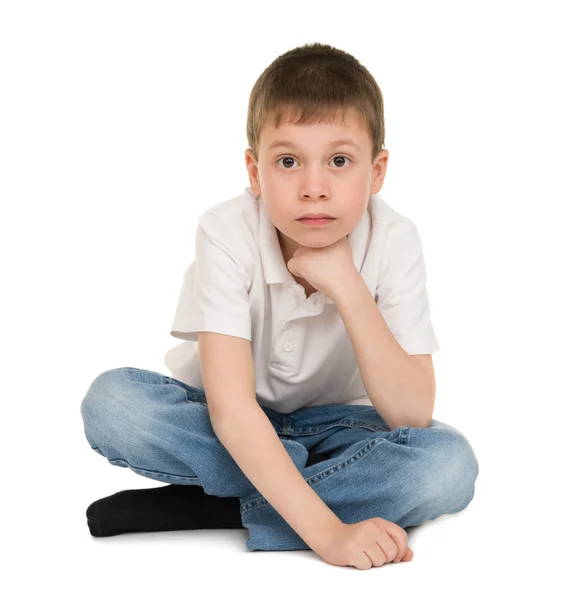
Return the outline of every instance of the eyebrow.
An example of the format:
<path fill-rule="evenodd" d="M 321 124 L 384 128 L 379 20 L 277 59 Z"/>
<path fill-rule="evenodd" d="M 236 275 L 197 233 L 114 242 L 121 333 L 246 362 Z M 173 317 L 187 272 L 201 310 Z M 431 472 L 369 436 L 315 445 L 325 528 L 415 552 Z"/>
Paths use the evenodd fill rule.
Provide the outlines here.
<path fill-rule="evenodd" d="M 333 147 L 341 145 L 349 145 L 354 147 L 359 150 L 361 149 L 360 146 L 355 143 L 350 139 L 341 139 L 332 142 L 329 146 Z M 268 146 L 269 150 L 280 146 L 293 147 L 297 147 L 297 145 L 287 140 L 279 140 Z"/>

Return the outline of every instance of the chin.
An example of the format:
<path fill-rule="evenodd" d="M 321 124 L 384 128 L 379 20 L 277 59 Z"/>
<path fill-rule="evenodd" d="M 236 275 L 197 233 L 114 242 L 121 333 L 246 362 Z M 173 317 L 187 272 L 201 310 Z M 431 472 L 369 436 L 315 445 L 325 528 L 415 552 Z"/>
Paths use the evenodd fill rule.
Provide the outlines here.
<path fill-rule="evenodd" d="M 330 240 L 318 241 L 304 240 L 305 242 L 306 243 L 298 242 L 301 246 L 312 248 L 320 248 L 329 246 L 333 244 L 339 240 L 335 240 L 330 239 Z"/>

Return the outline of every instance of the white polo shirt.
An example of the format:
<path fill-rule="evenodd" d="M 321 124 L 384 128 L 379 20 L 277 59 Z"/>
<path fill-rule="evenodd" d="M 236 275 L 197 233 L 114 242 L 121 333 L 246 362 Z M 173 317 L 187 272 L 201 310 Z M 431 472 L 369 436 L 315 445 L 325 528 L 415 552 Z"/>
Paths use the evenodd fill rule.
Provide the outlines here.
<path fill-rule="evenodd" d="M 174 378 L 203 390 L 198 348 L 198 331 L 210 331 L 243 338 L 251 342 L 256 378 L 256 398 L 259 404 L 281 413 L 288 413 L 302 407 L 330 404 L 371 405 L 360 374 L 352 345 L 334 301 L 319 290 L 306 298 L 304 288 L 297 283 L 284 262 L 275 227 L 265 213 L 262 196 L 255 196 L 248 186 L 243 194 L 209 208 L 200 216 L 195 236 L 195 259 L 186 270 L 170 334 L 184 341 L 167 352 L 163 361 Z M 413 222 L 393 209 L 374 193 L 361 220 L 348 237 L 355 265 L 365 281 L 390 329 L 400 345 L 408 354 L 432 354 L 440 349 L 431 321 L 421 240 Z"/>

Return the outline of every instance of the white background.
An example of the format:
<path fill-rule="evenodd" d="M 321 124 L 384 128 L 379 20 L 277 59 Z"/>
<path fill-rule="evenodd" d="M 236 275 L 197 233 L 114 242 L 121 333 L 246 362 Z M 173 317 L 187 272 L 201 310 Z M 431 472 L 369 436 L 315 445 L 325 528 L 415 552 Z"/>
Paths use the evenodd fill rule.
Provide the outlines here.
<path fill-rule="evenodd" d="M 559 462 L 559 281 L 560 47 L 555 2 L 239 2 L 206 4 L 187 2 L 2 2 L 0 6 L 0 165 L 2 292 L 2 540 L 7 598 L 30 598 L 38 595 L 84 598 L 156 598 L 172 591 L 186 597 L 228 594 L 243 597 L 360 597 L 471 598 L 476 594 L 517 597 L 554 591 L 558 558 Z M 86 526 L 85 509 L 93 500 L 126 489 L 162 485 L 111 464 L 90 449 L 84 436 L 79 405 L 93 379 L 104 370 L 129 365 L 169 374 L 162 360 L 165 352 L 179 341 L 168 335 L 185 270 L 194 257 L 194 235 L 198 216 L 211 205 L 240 194 L 249 182 L 244 160 L 247 102 L 256 77 L 280 54 L 298 45 L 319 41 L 349 51 L 372 72 L 384 95 L 389 164 L 381 198 L 417 224 L 423 241 L 432 320 L 442 349 L 434 355 L 437 382 L 436 419 L 452 424 L 468 437 L 481 465 L 474 499 L 465 511 L 423 524 L 411 533 L 414 561 L 365 571 L 328 565 L 312 552 L 249 552 L 245 546 L 247 530 L 188 531 L 92 538 Z"/>

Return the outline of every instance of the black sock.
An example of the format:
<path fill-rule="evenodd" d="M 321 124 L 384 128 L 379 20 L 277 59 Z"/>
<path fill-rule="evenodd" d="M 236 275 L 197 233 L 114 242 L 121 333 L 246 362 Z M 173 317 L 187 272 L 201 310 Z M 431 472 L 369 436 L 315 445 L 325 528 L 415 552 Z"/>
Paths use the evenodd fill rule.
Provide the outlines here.
<path fill-rule="evenodd" d="M 91 536 L 102 537 L 131 532 L 147 532 L 204 529 L 222 529 L 243 528 L 240 512 L 240 502 L 238 497 L 219 497 L 206 494 L 200 485 L 180 485 L 171 484 L 162 487 L 121 491 L 115 494 L 95 501 L 86 510 L 87 521 Z"/>
<path fill-rule="evenodd" d="M 207 494 L 200 485 L 180 485 L 172 484 L 154 488 L 124 490 L 95 501 L 86 510 L 87 522 L 91 535 L 97 537 L 105 537 L 131 532 L 148 532 L 205 529 L 243 529 L 240 512 L 240 501 L 238 497 L 220 497 Z M 306 466 L 322 461 L 327 457 L 318 453 L 310 452 Z"/>

